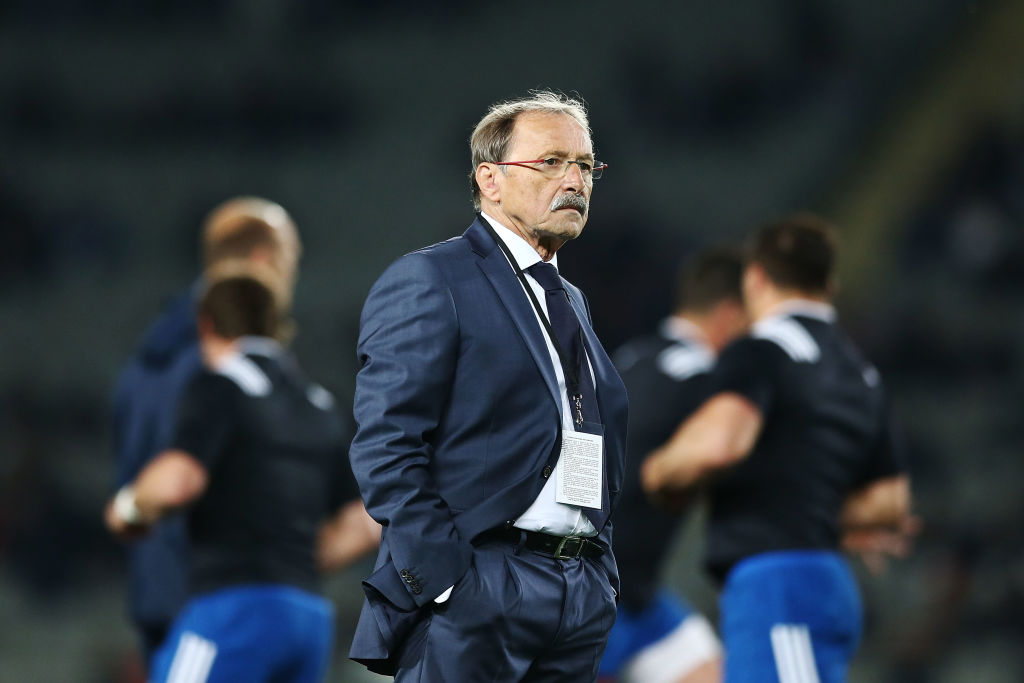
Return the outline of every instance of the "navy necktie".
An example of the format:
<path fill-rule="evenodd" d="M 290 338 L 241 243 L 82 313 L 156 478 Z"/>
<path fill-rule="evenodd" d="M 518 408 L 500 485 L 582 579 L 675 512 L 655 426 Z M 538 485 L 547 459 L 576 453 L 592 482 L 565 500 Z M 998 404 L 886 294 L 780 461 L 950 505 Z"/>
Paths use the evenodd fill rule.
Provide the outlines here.
<path fill-rule="evenodd" d="M 589 365 L 584 360 L 584 351 L 581 345 L 581 330 L 579 320 L 571 305 L 556 268 L 549 263 L 539 262 L 526 269 L 544 289 L 549 321 L 557 339 L 571 367 L 578 369 L 579 381 L 579 392 L 582 397 L 582 413 L 584 422 L 600 423 L 600 419 L 595 390 Z M 570 396 L 570 413 L 574 422 L 577 420 L 577 411 Z"/>

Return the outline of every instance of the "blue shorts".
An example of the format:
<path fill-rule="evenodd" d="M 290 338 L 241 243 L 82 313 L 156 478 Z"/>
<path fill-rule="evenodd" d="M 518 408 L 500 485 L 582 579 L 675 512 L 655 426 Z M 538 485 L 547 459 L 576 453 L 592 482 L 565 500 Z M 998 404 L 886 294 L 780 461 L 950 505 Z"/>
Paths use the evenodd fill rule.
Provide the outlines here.
<path fill-rule="evenodd" d="M 755 555 L 740 562 L 729 572 L 721 596 L 721 630 L 726 652 L 725 683 L 836 683 L 845 681 L 849 663 L 859 643 L 862 623 L 861 605 L 858 587 L 844 559 L 837 553 L 825 551 L 785 551 Z"/>
<path fill-rule="evenodd" d="M 156 653 L 151 668 L 150 683 L 177 683 L 286 681 L 296 683 L 312 683 L 323 680 L 329 667 L 333 637 L 334 609 L 323 597 L 293 587 L 266 584 L 233 587 L 194 597 L 186 604 L 163 645 Z"/>
<path fill-rule="evenodd" d="M 620 605 L 600 666 L 599 678 L 613 678 L 619 676 L 626 665 L 631 659 L 646 648 L 664 638 L 678 628 L 694 612 L 693 608 L 669 591 L 661 591 L 647 607 L 639 612 L 631 612 Z"/>

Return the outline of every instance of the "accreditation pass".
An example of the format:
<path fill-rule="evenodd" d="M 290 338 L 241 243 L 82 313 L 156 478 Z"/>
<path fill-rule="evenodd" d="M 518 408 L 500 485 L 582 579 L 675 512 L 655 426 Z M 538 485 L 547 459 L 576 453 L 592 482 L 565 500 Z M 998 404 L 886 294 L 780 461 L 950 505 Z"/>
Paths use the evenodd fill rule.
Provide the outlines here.
<path fill-rule="evenodd" d="M 601 510 L 602 504 L 603 459 L 603 436 L 568 430 L 563 430 L 559 466 L 556 470 L 556 502 Z"/>

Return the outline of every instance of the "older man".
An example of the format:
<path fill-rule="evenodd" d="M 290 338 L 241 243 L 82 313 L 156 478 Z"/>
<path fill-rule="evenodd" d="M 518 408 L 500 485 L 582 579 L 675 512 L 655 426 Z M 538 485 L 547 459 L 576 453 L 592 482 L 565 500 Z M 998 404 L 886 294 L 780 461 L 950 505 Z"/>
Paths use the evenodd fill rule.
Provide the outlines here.
<path fill-rule="evenodd" d="M 376 671 L 396 674 L 400 681 L 593 681 L 615 613 L 617 577 L 608 518 L 622 479 L 627 400 L 622 382 L 591 327 L 588 305 L 580 291 L 558 275 L 556 251 L 584 230 L 594 181 L 605 167 L 595 160 L 587 116 L 580 102 L 547 91 L 522 99 L 493 105 L 471 136 L 473 202 L 481 212 L 463 236 L 407 254 L 387 269 L 371 290 L 362 314 L 355 407 L 358 430 L 349 454 L 369 513 L 385 527 L 375 572 L 364 582 L 367 598 L 350 655 Z"/>

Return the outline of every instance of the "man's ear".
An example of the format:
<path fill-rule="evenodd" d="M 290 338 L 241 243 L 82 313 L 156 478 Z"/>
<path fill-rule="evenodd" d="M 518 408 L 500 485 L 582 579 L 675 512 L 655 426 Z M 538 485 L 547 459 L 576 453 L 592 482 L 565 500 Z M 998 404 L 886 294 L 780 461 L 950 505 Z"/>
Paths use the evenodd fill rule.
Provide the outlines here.
<path fill-rule="evenodd" d="M 500 172 L 497 166 L 487 163 L 481 163 L 476 167 L 475 177 L 481 196 L 494 203 L 500 202 L 500 189 L 497 181 L 496 174 Z"/>

